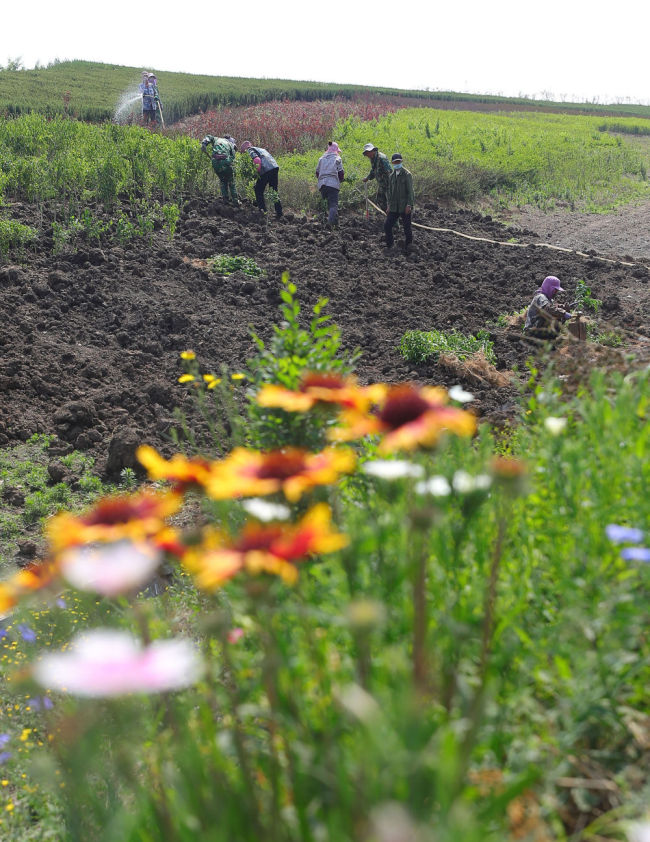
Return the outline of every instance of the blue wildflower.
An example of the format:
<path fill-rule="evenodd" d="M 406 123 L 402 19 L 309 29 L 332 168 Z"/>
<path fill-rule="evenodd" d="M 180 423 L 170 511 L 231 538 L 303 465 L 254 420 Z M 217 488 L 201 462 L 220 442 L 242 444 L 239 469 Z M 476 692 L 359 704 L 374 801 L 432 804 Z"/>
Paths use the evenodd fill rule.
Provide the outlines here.
<path fill-rule="evenodd" d="M 28 642 L 32 642 L 36 641 L 37 637 L 36 633 L 26 624 L 18 624 L 17 628 L 20 634 L 24 640 Z"/>
<path fill-rule="evenodd" d="M 614 543 L 640 543 L 643 539 L 643 531 L 637 528 L 623 526 L 615 524 L 610 524 L 606 526 L 607 537 Z"/>
<path fill-rule="evenodd" d="M 0 734 L 0 746 L 3 746 L 7 744 L 11 740 L 11 736 L 7 733 L 4 733 Z"/>
<path fill-rule="evenodd" d="M 621 556 L 625 561 L 637 561 L 650 563 L 650 549 L 643 547 L 630 547 L 622 549 Z"/>
<path fill-rule="evenodd" d="M 4 763 L 12 757 L 12 753 L 10 752 L 0 752 L 0 765 L 4 764 Z"/>

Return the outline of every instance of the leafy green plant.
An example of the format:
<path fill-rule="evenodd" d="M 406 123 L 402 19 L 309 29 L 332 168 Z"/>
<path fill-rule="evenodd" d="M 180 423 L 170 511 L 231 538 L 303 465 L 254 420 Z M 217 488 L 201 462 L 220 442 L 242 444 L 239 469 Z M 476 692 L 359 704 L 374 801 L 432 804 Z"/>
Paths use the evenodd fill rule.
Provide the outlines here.
<path fill-rule="evenodd" d="M 333 417 L 327 413 L 290 413 L 280 409 L 263 408 L 256 404 L 255 394 L 263 384 L 276 383 L 294 390 L 299 388 L 301 378 L 308 372 L 334 372 L 344 375 L 351 373 L 360 354 L 358 350 L 350 353 L 342 349 L 339 329 L 323 311 L 327 304 L 327 299 L 320 299 L 313 308 L 311 320 L 306 328 L 300 325 L 301 308 L 296 296 L 297 288 L 285 273 L 282 284 L 280 309 L 283 321 L 273 327 L 273 334 L 267 345 L 255 332 L 252 336 L 257 348 L 257 355 L 248 361 L 248 372 L 250 387 L 250 398 L 248 408 L 249 432 L 253 445 L 264 449 L 291 444 L 317 449 L 325 443 L 325 432 Z"/>
<path fill-rule="evenodd" d="M 35 491 L 25 497 L 23 517 L 27 524 L 33 524 L 41 520 L 47 516 L 58 510 L 69 506 L 72 498 L 71 492 L 69 488 L 65 483 L 61 482 L 56 484 L 50 488 Z"/>
<path fill-rule="evenodd" d="M 37 238 L 38 234 L 37 230 L 30 226 L 24 225 L 16 220 L 10 219 L 0 218 L 0 256 L 4 257 L 12 250 L 22 248 L 32 242 Z"/>
<path fill-rule="evenodd" d="M 137 228 L 124 213 L 120 213 L 115 223 L 115 237 L 121 245 L 124 245 L 133 239 L 137 234 Z"/>
<path fill-rule="evenodd" d="M 579 279 L 576 284 L 575 301 L 577 308 L 584 311 L 591 312 L 597 316 L 603 301 L 593 297 L 590 288 L 584 280 Z"/>
<path fill-rule="evenodd" d="M 479 331 L 476 337 L 463 334 L 454 330 L 446 333 L 435 329 L 430 331 L 407 331 L 402 337 L 399 348 L 401 354 L 408 361 L 414 363 L 423 363 L 430 359 L 437 360 L 441 354 L 449 354 L 462 361 L 480 351 L 490 363 L 495 364 L 496 360 L 492 342 L 485 331 Z"/>
<path fill-rule="evenodd" d="M 54 221 L 52 222 L 53 254 L 60 254 L 69 246 L 76 252 L 76 238 L 84 229 L 83 223 L 73 215 L 69 220 L 68 225 Z"/>
<path fill-rule="evenodd" d="M 133 468 L 125 467 L 120 472 L 120 485 L 126 490 L 132 490 L 137 487 L 138 483 L 137 476 Z"/>
<path fill-rule="evenodd" d="M 251 277 L 259 277 L 265 274 L 265 270 L 258 266 L 254 259 L 240 255 L 218 254 L 208 259 L 208 265 L 210 269 L 216 273 L 226 276 L 238 271 L 242 272 Z"/>
<path fill-rule="evenodd" d="M 82 226 L 88 240 L 99 242 L 104 234 L 110 229 L 111 223 L 105 223 L 93 216 L 89 208 L 84 208 L 79 221 Z"/>
<path fill-rule="evenodd" d="M 171 203 L 167 204 L 162 204 L 161 211 L 165 221 L 165 226 L 168 233 L 168 237 L 170 241 L 173 240 L 180 215 L 180 207 L 175 203 Z"/>

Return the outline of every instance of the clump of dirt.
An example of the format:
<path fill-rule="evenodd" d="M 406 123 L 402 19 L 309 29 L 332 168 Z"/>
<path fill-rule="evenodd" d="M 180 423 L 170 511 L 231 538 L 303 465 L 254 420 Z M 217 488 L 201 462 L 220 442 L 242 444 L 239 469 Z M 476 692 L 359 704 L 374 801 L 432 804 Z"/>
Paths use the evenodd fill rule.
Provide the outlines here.
<path fill-rule="evenodd" d="M 77 251 L 54 255 L 51 221 L 59 209 L 16 204 L 6 209 L 13 217 L 46 229 L 34 248 L 0 269 L 0 316 L 5 324 L 0 339 L 0 446 L 27 438 L 36 432 L 56 434 L 58 450 L 77 448 L 96 456 L 110 475 L 133 463 L 135 444 L 144 440 L 170 453 L 175 406 L 192 416 L 187 388 L 176 381 L 182 370 L 178 352 L 191 347 L 206 371 L 218 372 L 222 364 L 238 370 L 255 352 L 249 328 L 266 340 L 278 319 L 282 273 L 288 271 L 296 285 L 306 321 L 319 297 L 329 298 L 328 312 L 341 329 L 346 347 L 362 349 L 358 372 L 362 382 L 415 380 L 450 386 L 459 382 L 475 393 L 477 413 L 499 423 L 516 413 L 517 384 L 508 373 L 502 379 L 479 369 L 448 367 L 442 361 L 415 366 L 402 359 L 397 347 L 406 330 L 455 330 L 473 334 L 487 326 L 494 344 L 499 374 L 521 367 L 534 351 L 519 331 L 496 326 L 497 317 L 525 308 L 546 274 L 560 276 L 569 304 L 578 279 L 586 280 L 594 296 L 603 300 L 603 321 L 633 337 L 639 351 L 646 347 L 650 272 L 643 266 L 627 266 L 533 246 L 518 248 L 416 229 L 413 252 L 386 255 L 382 243 L 382 218 L 364 219 L 362 212 L 344 211 L 337 231 L 328 231 L 321 220 L 289 212 L 280 220 L 266 218 L 250 206 L 235 209 L 212 199 L 193 199 L 185 203 L 174 240 L 157 230 L 150 242 L 138 238 L 123 246 L 105 239 L 81 245 Z M 491 219 L 469 211 L 450 211 L 431 202 L 415 212 L 415 222 L 494 240 L 508 240 L 513 233 Z M 240 272 L 222 278 L 204 264 L 215 252 L 253 257 L 266 274 L 253 280 Z M 535 239 L 533 232 L 518 230 L 519 240 Z"/>
<path fill-rule="evenodd" d="M 498 389 L 505 388 L 510 385 L 513 377 L 513 372 L 499 371 L 492 363 L 487 360 L 483 351 L 478 351 L 464 360 L 459 360 L 456 356 L 448 354 L 441 354 L 438 359 L 438 365 L 458 381 L 467 382 L 475 386 L 488 386 Z"/>

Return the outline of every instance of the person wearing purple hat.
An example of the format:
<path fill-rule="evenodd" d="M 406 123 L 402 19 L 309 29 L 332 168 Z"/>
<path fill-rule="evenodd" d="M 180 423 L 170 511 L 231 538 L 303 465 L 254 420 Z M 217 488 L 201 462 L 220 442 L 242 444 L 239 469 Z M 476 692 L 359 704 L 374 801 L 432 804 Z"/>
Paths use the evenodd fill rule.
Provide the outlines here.
<path fill-rule="evenodd" d="M 340 151 L 337 142 L 330 141 L 326 152 L 319 159 L 316 171 L 316 176 L 318 180 L 318 188 L 323 199 L 327 201 L 328 209 L 328 226 L 332 228 L 338 225 L 338 204 L 340 185 L 344 178 L 344 173 Z"/>
<path fill-rule="evenodd" d="M 552 306 L 551 302 L 559 292 L 565 292 L 556 276 L 547 276 L 542 283 L 541 287 L 537 290 L 527 311 L 524 330 L 527 334 L 542 339 L 554 338 L 557 334 L 561 323 L 571 318 L 572 314 L 560 308 Z"/>

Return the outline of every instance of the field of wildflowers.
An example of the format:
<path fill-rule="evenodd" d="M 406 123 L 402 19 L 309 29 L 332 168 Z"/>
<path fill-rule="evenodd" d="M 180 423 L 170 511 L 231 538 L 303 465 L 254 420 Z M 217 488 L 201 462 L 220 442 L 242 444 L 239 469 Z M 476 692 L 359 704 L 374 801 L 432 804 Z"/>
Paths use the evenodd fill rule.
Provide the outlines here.
<path fill-rule="evenodd" d="M 280 324 L 271 347 L 260 346 L 258 363 L 225 379 L 203 372 L 193 350 L 183 351 L 183 383 L 218 414 L 223 390 L 246 387 L 248 404 L 231 428 L 243 432 L 241 446 L 216 459 L 205 449 L 165 458 L 146 444 L 137 453 L 150 478 L 145 488 L 101 499 L 86 511 L 63 513 L 47 522 L 47 559 L 1 583 L 0 612 L 7 614 L 0 643 L 4 681 L 0 828 L 7 838 L 81 840 L 428 840 L 635 840 L 640 835 L 650 792 L 647 737 L 650 650 L 647 637 L 648 557 L 647 445 L 650 380 L 647 371 L 618 378 L 595 372 L 589 387 L 571 399 L 533 369 L 520 426 L 505 440 L 476 422 L 470 392 L 409 385 L 358 385 L 332 327 L 316 323 L 301 337 L 303 358 L 295 353 L 298 311 L 295 286 L 285 283 Z M 309 450 L 291 436 L 309 426 L 323 445 Z M 282 447 L 260 450 L 248 442 L 284 436 Z M 153 575 L 167 582 L 163 594 L 153 597 Z"/>

